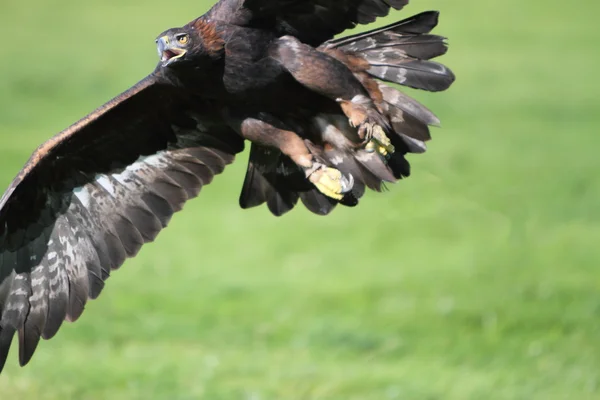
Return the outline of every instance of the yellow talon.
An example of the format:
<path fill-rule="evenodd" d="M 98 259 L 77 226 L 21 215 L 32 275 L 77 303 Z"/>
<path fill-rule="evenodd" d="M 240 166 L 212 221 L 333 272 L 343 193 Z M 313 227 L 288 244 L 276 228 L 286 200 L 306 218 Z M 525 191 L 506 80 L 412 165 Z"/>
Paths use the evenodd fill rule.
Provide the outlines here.
<path fill-rule="evenodd" d="M 377 152 L 383 156 L 385 156 L 384 157 L 388 155 L 388 152 L 385 147 L 381 146 L 378 146 L 377 148 Z"/>
<path fill-rule="evenodd" d="M 316 186 L 319 191 L 329 197 L 337 200 L 341 200 L 346 192 L 350 190 L 353 184 L 353 179 L 347 180 L 338 169 L 328 168 L 318 169 L 309 176 L 309 180 Z"/>
<path fill-rule="evenodd" d="M 385 157 L 389 154 L 394 153 L 395 149 L 390 140 L 380 126 L 375 126 L 372 133 L 372 137 L 370 141 L 365 145 L 365 151 L 372 152 L 377 151 L 381 155 Z"/>

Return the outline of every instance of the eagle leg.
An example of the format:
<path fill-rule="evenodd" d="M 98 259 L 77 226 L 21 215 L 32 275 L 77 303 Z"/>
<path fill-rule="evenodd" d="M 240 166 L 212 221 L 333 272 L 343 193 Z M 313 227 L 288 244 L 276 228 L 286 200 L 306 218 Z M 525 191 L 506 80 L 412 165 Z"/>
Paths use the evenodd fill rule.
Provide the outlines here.
<path fill-rule="evenodd" d="M 358 135 L 361 140 L 357 147 L 363 147 L 368 151 L 376 151 L 384 157 L 394 152 L 394 147 L 385 132 L 392 132 L 392 128 L 387 118 L 380 113 L 367 90 L 346 64 L 328 54 L 303 43 L 291 36 L 283 36 L 274 42 L 270 50 L 270 55 L 301 84 L 311 90 L 339 103 L 342 110 L 349 120 L 351 126 L 357 128 Z"/>
<path fill-rule="evenodd" d="M 395 149 L 382 126 L 386 126 L 387 120 L 380 121 L 384 118 L 380 113 L 369 106 L 372 101 L 364 96 L 358 95 L 349 101 L 340 98 L 336 99 L 340 105 L 344 113 L 348 116 L 350 125 L 358 128 L 358 136 L 362 141 L 358 147 L 363 147 L 370 152 L 376 151 L 383 156 L 387 156 L 395 151 Z"/>
<path fill-rule="evenodd" d="M 287 156 L 304 171 L 307 178 L 320 192 L 329 197 L 340 201 L 345 194 L 352 189 L 354 181 L 353 176 L 345 177 L 339 170 L 327 166 L 315 159 L 303 141 L 295 132 L 277 127 L 270 123 L 254 117 L 247 117 L 234 123 L 233 127 L 246 139 L 252 142 L 277 149 Z M 230 116 L 229 120 L 233 121 Z"/>

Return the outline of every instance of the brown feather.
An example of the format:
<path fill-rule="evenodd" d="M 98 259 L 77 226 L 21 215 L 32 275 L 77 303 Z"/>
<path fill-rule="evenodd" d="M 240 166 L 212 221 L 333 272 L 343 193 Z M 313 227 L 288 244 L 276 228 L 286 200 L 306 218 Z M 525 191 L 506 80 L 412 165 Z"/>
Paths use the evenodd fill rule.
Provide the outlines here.
<path fill-rule="evenodd" d="M 225 41 L 219 32 L 218 26 L 215 22 L 202 17 L 191 22 L 190 24 L 198 33 L 202 40 L 203 48 L 211 54 L 218 54 L 224 50 Z"/>

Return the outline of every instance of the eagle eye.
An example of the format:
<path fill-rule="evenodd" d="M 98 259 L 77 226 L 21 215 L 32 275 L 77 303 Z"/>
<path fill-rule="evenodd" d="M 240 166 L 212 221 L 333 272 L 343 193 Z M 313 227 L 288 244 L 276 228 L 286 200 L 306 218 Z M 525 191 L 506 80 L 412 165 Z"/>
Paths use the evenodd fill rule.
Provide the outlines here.
<path fill-rule="evenodd" d="M 177 38 L 178 42 L 183 45 L 187 44 L 189 40 L 189 36 L 186 34 L 181 34 L 183 35 L 178 35 Z"/>

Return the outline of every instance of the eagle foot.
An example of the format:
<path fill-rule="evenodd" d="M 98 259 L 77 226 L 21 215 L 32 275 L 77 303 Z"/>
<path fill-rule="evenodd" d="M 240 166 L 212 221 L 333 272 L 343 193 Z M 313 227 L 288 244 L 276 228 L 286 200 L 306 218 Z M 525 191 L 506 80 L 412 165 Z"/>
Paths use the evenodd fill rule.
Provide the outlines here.
<path fill-rule="evenodd" d="M 368 133 L 365 137 L 364 146 L 365 150 L 369 152 L 376 152 L 384 157 L 390 155 L 395 152 L 395 147 L 391 144 L 391 140 L 387 136 L 383 130 L 379 125 L 375 125 L 374 127 L 370 129 Z"/>
<path fill-rule="evenodd" d="M 385 158 L 396 150 L 387 136 L 383 127 L 387 125 L 385 117 L 380 114 L 375 107 L 371 99 L 363 95 L 359 95 L 349 100 L 345 100 L 338 97 L 337 101 L 348 118 L 350 126 L 357 129 L 357 134 L 361 141 L 357 146 L 364 148 L 370 152 L 376 152 Z"/>
<path fill-rule="evenodd" d="M 338 170 L 333 168 L 327 167 L 322 164 L 315 162 L 312 168 L 307 172 L 307 176 L 310 182 L 313 183 L 320 192 L 329 197 L 340 201 L 346 193 L 352 189 L 354 182 L 352 175 L 347 178 Z"/>

